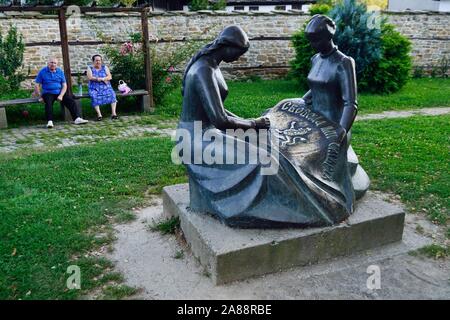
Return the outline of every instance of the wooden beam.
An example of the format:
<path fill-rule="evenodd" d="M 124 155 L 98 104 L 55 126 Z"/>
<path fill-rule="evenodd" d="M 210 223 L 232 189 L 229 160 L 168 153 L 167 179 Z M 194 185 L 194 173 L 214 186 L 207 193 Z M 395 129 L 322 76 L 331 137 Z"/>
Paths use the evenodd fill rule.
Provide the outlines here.
<path fill-rule="evenodd" d="M 68 88 L 67 89 L 67 93 L 72 94 L 72 85 L 71 72 L 70 63 L 69 48 L 67 30 L 66 20 L 65 13 L 65 9 L 61 8 L 58 13 L 61 44 L 62 55 L 63 59 L 63 64 L 64 72 L 66 76 L 67 84 Z"/>
<path fill-rule="evenodd" d="M 67 8 L 67 6 L 62 7 L 54 6 L 36 6 L 32 7 L 12 6 L 0 6 L 0 12 L 12 12 L 10 11 L 19 12 L 46 12 L 57 11 L 63 8 Z M 142 12 L 143 8 L 142 7 L 138 8 L 136 7 L 128 8 L 98 7 L 80 7 L 81 13 L 90 12 L 102 12 L 106 13 L 125 12 Z"/>
<path fill-rule="evenodd" d="M 61 44 L 61 48 L 62 52 L 64 73 L 66 77 L 67 89 L 66 94 L 71 97 L 73 96 L 72 89 L 72 82 L 70 62 L 67 29 L 65 11 L 67 10 L 64 8 L 60 8 L 58 12 L 59 24 Z M 69 121 L 71 120 L 69 112 L 61 104 L 61 112 L 65 120 Z"/>
<path fill-rule="evenodd" d="M 153 89 L 152 82 L 152 71 L 151 58 L 149 44 L 149 33 L 148 16 L 147 9 L 143 9 L 141 13 L 142 37 L 142 41 L 144 56 L 145 78 L 145 90 L 147 90 L 149 94 L 149 98 L 148 100 L 149 106 L 144 109 L 150 110 L 154 108 Z"/>

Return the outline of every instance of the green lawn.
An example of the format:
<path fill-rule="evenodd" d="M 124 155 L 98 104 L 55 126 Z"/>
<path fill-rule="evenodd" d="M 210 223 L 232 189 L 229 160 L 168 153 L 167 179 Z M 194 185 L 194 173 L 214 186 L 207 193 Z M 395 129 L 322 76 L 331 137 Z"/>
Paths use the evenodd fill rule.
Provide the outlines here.
<path fill-rule="evenodd" d="M 107 270 L 112 266 L 107 261 L 83 257 L 75 259 L 75 255 L 83 254 L 89 250 L 111 242 L 112 234 L 109 221 L 122 221 L 131 218 L 130 209 L 148 202 L 147 193 L 159 193 L 162 186 L 185 181 L 184 167 L 172 165 L 170 157 L 171 143 L 167 138 L 144 138 L 133 140 L 126 140 L 102 143 L 91 146 L 74 147 L 32 154 L 8 155 L 0 155 L 0 299 L 64 299 L 75 298 L 87 290 L 118 277 Z M 72 264 L 80 265 L 82 274 L 82 292 L 75 290 L 66 291 L 67 267 Z M 100 274 L 107 274 L 102 280 L 93 281 L 94 276 L 98 278 Z M 95 238 L 95 232 L 105 233 L 101 238 Z M 108 226 L 100 229 L 101 224 Z"/>
<path fill-rule="evenodd" d="M 411 79 L 403 89 L 396 93 L 388 95 L 359 94 L 359 114 L 376 113 L 388 110 L 398 110 L 450 106 L 450 79 L 436 78 L 423 78 L 419 79 Z M 243 117 L 254 117 L 258 116 L 265 110 L 273 106 L 283 99 L 290 98 L 301 97 L 305 92 L 299 89 L 295 81 L 289 80 L 274 80 L 270 81 L 240 82 L 228 82 L 229 92 L 225 105 L 229 110 Z M 182 100 L 180 90 L 177 89 L 167 98 L 164 104 L 157 109 L 157 113 L 171 116 L 178 117 L 181 107 Z"/>
<path fill-rule="evenodd" d="M 450 165 L 449 158 L 450 136 L 450 115 L 435 117 L 422 117 L 418 116 L 404 119 L 394 119 L 376 120 L 356 122 L 353 127 L 352 144 L 363 166 L 367 171 L 372 181 L 372 189 L 388 191 L 398 194 L 411 212 L 421 212 L 427 214 L 435 223 L 447 224 L 450 216 Z"/>

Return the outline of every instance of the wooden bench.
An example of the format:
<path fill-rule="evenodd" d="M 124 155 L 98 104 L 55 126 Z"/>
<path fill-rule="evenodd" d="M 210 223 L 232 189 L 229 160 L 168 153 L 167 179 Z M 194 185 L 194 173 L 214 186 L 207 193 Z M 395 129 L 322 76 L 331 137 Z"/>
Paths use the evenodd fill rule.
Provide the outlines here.
<path fill-rule="evenodd" d="M 17 99 L 4 101 L 0 101 L 0 128 L 7 128 L 7 124 L 6 107 L 10 106 L 28 104 L 35 103 L 39 103 L 39 98 L 26 98 L 24 99 Z M 144 90 L 136 90 L 126 94 L 116 92 L 116 97 L 121 97 L 136 96 L 140 98 L 139 104 L 140 108 L 140 111 L 145 112 L 143 111 L 149 112 L 153 111 L 151 107 L 148 91 Z M 88 94 L 86 93 L 81 95 L 79 94 L 74 94 L 74 97 L 81 116 L 81 99 L 90 98 Z M 61 105 L 61 113 L 66 121 L 72 121 L 71 116 L 67 109 Z"/>

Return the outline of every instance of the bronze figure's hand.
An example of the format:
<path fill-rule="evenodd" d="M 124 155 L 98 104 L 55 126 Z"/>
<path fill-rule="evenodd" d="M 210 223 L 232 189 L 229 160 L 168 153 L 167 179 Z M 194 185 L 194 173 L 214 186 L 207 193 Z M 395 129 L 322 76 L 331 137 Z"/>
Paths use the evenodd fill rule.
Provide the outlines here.
<path fill-rule="evenodd" d="M 269 129 L 270 127 L 270 119 L 266 117 L 262 117 L 255 119 L 256 127 L 258 129 Z"/>

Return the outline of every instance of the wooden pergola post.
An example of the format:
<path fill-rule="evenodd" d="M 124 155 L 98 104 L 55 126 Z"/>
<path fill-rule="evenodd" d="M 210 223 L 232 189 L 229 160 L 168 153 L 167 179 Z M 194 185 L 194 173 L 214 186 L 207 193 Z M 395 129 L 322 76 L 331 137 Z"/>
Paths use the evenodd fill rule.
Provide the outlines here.
<path fill-rule="evenodd" d="M 73 97 L 72 86 L 72 81 L 70 64 L 69 49 L 67 30 L 66 18 L 65 14 L 66 8 L 61 7 L 58 12 L 60 34 L 62 55 L 63 59 L 63 68 L 67 83 L 67 90 L 66 94 Z M 66 110 L 64 106 L 61 105 L 61 111 L 63 118 L 67 121 L 72 121 L 70 113 Z"/>
<path fill-rule="evenodd" d="M 147 8 L 146 6 L 141 12 L 142 36 L 143 37 L 142 42 L 144 56 L 145 76 L 145 88 L 148 93 L 147 97 L 143 96 L 143 107 L 144 111 L 149 111 L 149 112 L 154 110 L 153 88 L 152 81 L 152 71 L 151 58 L 149 44 L 149 30 Z"/>

